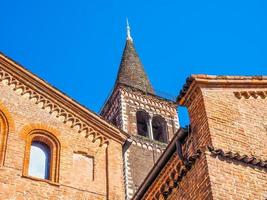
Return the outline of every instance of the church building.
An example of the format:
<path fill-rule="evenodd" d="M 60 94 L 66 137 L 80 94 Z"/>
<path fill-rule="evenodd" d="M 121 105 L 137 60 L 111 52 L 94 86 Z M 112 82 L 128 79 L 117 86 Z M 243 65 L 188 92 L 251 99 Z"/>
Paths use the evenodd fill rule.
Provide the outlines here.
<path fill-rule="evenodd" d="M 133 40 L 130 34 L 130 28 L 127 22 L 127 35 L 126 42 L 121 61 L 116 81 L 112 93 L 106 102 L 100 114 L 105 119 L 130 135 L 123 147 L 124 166 L 125 186 L 125 191 L 127 199 L 131 199 L 133 195 L 161 154 L 178 129 L 179 127 L 177 112 L 177 106 L 176 102 L 157 96 L 146 74 L 143 66 L 134 46 Z"/>
<path fill-rule="evenodd" d="M 266 104 L 267 94 L 267 76 L 225 76 L 193 75 L 188 78 L 176 101 L 170 100 L 158 95 L 151 84 L 136 50 L 127 23 L 127 36 L 116 80 L 111 94 L 104 104 L 99 114 L 94 113 L 33 74 L 0 52 L 0 199 L 34 200 L 38 199 L 61 200 L 131 200 L 163 200 L 220 199 L 267 199 L 267 108 Z M 184 106 L 188 108 L 190 124 L 185 128 L 180 127 L 177 110 L 178 106 Z"/>

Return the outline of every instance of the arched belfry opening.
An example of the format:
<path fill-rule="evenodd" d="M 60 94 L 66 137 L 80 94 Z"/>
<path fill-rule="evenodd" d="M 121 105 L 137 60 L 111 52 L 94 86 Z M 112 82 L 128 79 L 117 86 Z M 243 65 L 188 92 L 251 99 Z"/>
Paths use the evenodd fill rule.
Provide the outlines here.
<path fill-rule="evenodd" d="M 137 127 L 137 134 L 145 137 L 149 137 L 149 114 L 147 112 L 143 111 L 137 111 L 136 115 Z"/>
<path fill-rule="evenodd" d="M 158 115 L 156 116 L 154 116 L 152 120 L 153 139 L 161 142 L 167 143 L 167 133 L 166 128 L 167 130 L 166 123 L 166 122 L 163 117 L 162 117 Z"/>

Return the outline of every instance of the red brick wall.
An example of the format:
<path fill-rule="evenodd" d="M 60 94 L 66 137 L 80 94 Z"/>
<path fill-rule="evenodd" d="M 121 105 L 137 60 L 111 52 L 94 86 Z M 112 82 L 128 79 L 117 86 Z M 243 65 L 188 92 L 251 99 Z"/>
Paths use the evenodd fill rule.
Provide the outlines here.
<path fill-rule="evenodd" d="M 121 144 L 112 140 L 108 145 L 100 146 L 98 141 L 92 141 L 92 137 L 87 138 L 75 128 L 71 128 L 69 123 L 65 124 L 61 118 L 57 118 L 55 113 L 51 113 L 47 110 L 41 109 L 41 105 L 37 105 L 34 100 L 29 100 L 26 95 L 22 96 L 11 88 L 13 87 L 0 82 L 0 99 L 1 103 L 0 110 L 7 116 L 9 128 L 4 162 L 4 166 L 0 167 L 0 199 L 11 199 L 15 198 L 22 199 L 104 199 L 124 199 L 123 169 L 122 148 Z M 47 181 L 43 181 L 22 176 L 24 166 L 25 148 L 27 135 L 25 127 L 31 127 L 38 130 L 46 130 L 55 136 L 60 143 L 60 148 L 59 181 L 56 183 Z M 88 173 L 93 173 L 93 180 L 85 181 L 73 180 L 77 177 L 73 170 L 74 165 L 73 158 L 74 153 L 85 155 L 93 158 L 94 162 L 93 169 L 83 170 L 79 171 L 80 176 L 88 177 Z M 2 127 L 0 127 L 0 135 L 2 132 Z"/>
<path fill-rule="evenodd" d="M 234 92 L 261 90 L 265 89 L 249 88 L 224 88 L 210 89 L 206 88 L 202 90 L 208 121 L 212 143 L 217 148 L 222 148 L 225 150 L 229 150 L 249 155 L 253 155 L 262 158 L 267 158 L 267 150 L 266 146 L 267 142 L 267 112 L 266 99 L 251 97 L 247 99 L 243 97 L 240 99 L 235 96 Z"/>
<path fill-rule="evenodd" d="M 244 155 L 252 156 L 265 160 L 267 159 L 267 150 L 266 146 L 267 142 L 267 133 L 266 129 L 267 115 L 266 99 L 249 97 L 248 99 L 244 98 L 238 99 L 233 92 L 240 92 L 246 90 L 257 90 L 257 88 L 222 88 L 210 89 L 206 88 L 202 90 L 209 127 L 209 133 L 211 137 L 212 145 L 217 148 L 221 148 L 225 151 L 230 151 Z M 243 164 L 236 161 L 231 162 L 227 160 L 208 157 L 208 165 L 214 199 L 228 199 L 231 197 L 235 199 L 267 199 L 267 171 L 262 169 L 253 167 L 247 164 Z"/>
<path fill-rule="evenodd" d="M 122 117 L 126 119 L 122 122 L 126 125 L 126 127 L 125 131 L 130 134 L 133 135 L 137 135 L 136 114 L 137 111 L 142 110 L 146 111 L 150 116 L 151 117 L 160 115 L 159 116 L 163 117 L 166 122 L 166 126 L 167 130 L 166 132 L 168 136 L 169 137 L 167 137 L 170 141 L 174 134 L 177 130 L 179 126 L 177 113 L 175 104 L 159 98 L 150 96 L 148 95 L 141 94 L 137 92 L 129 92 L 124 91 L 123 93 L 122 91 L 122 97 L 123 99 L 122 104 L 124 105 L 122 108 Z"/>
<path fill-rule="evenodd" d="M 210 180 L 208 168 L 206 159 L 206 155 L 203 154 L 200 158 L 187 173 L 186 175 L 179 184 L 179 185 L 168 199 L 173 200 L 180 200 L 207 199 L 212 199 L 211 185 Z"/>
<path fill-rule="evenodd" d="M 128 165 L 133 183 L 135 185 L 131 188 L 133 188 L 135 193 L 136 190 L 144 180 L 148 173 L 154 165 L 158 158 L 161 154 L 161 152 L 156 152 L 158 151 L 154 148 L 152 149 L 148 149 L 141 146 L 135 145 L 137 144 L 132 144 L 129 149 L 128 154 L 128 159 L 129 163 Z"/>
<path fill-rule="evenodd" d="M 266 102 L 267 94 L 267 78 L 227 77 L 208 77 L 204 75 L 200 75 L 195 80 L 195 76 L 185 88 L 189 89 L 180 100 L 180 103 L 187 106 L 189 112 L 191 124 L 191 130 L 183 146 L 183 151 L 185 158 L 194 155 L 199 148 L 202 153 L 200 158 L 198 158 L 192 168 L 188 170 L 179 183 L 178 187 L 169 190 L 173 185 L 172 180 L 176 180 L 172 176 L 180 175 L 178 170 L 172 175 L 173 170 L 177 169 L 176 165 L 170 163 L 182 163 L 177 157 L 176 152 L 168 162 L 146 192 L 144 199 L 157 199 L 154 195 L 158 193 L 161 195 L 159 199 L 164 199 L 164 194 L 168 195 L 167 199 L 238 199 L 259 199 L 263 200 L 267 199 L 267 171 L 264 163 L 267 159 L 267 148 L 266 150 L 267 138 L 266 120 L 267 112 Z M 261 160 L 261 165 L 256 164 Z M 212 145 L 215 148 L 207 148 Z"/>
<path fill-rule="evenodd" d="M 210 131 L 210 127 L 209 127 L 207 115 L 202 92 L 198 87 L 194 93 L 192 97 L 192 100 L 187 104 L 190 120 L 191 132 L 189 135 L 190 140 L 187 140 L 187 144 L 186 144 L 189 148 L 189 155 L 193 154 L 199 149 L 206 145 L 210 145 L 211 143 L 211 138 L 210 134 L 208 134 Z"/>
<path fill-rule="evenodd" d="M 187 171 L 187 172 L 180 181 L 178 181 L 178 186 L 172 188 L 172 193 L 168 194 L 167 199 L 173 200 L 202 199 L 212 199 L 211 186 L 209 178 L 209 174 L 207 165 L 206 156 L 207 155 L 203 154 L 201 156 L 195 163 L 190 170 Z M 170 160 L 166 163 L 164 167 L 161 171 L 159 175 L 150 187 L 146 192 L 142 199 L 153 199 L 162 200 L 167 198 L 164 195 L 164 190 L 169 192 L 169 188 L 166 188 L 167 181 L 169 186 L 173 185 L 173 180 L 178 180 L 177 176 L 178 178 L 181 174 L 181 168 L 185 169 L 181 166 L 181 162 L 175 153 Z M 173 178 L 172 176 L 173 172 L 175 172 Z"/>
<path fill-rule="evenodd" d="M 222 150 L 258 158 L 258 159 L 267 160 L 267 148 L 266 150 L 267 138 L 266 119 L 267 114 L 266 99 L 261 97 L 249 96 L 239 96 L 240 92 L 249 91 L 262 91 L 267 90 L 267 87 L 262 88 L 262 86 L 258 88 L 252 85 L 248 85 L 241 88 L 225 84 L 221 86 L 212 87 L 212 85 L 207 86 L 203 85 L 198 89 L 190 93 L 194 93 L 188 108 L 190 115 L 192 130 L 192 137 L 194 142 L 190 142 L 192 151 L 202 146 L 210 145 Z M 242 163 L 238 161 L 229 160 L 223 157 L 215 158 L 207 155 L 207 165 L 211 182 L 213 199 L 267 199 L 267 179 L 266 170 Z"/>
<path fill-rule="evenodd" d="M 232 199 L 245 199 L 249 200 L 253 199 L 266 200 L 267 198 L 267 171 L 257 167 L 253 167 L 252 165 L 244 164 L 240 162 L 221 158 L 220 159 L 209 156 L 207 156 L 207 162 L 208 166 L 209 176 L 211 183 L 213 198 L 217 200 Z"/>

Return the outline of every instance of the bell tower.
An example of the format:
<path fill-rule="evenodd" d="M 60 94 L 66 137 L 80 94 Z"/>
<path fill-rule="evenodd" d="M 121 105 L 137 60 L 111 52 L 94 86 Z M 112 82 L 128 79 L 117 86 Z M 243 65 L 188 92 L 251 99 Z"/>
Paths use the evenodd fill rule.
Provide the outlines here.
<path fill-rule="evenodd" d="M 105 103 L 100 113 L 106 120 L 126 132 L 131 136 L 128 141 L 124 146 L 124 164 L 125 190 L 127 199 L 131 199 L 136 190 L 142 182 L 165 148 L 168 143 L 179 128 L 177 112 L 177 105 L 174 101 L 158 96 L 155 92 L 150 82 L 134 46 L 133 40 L 130 33 L 130 27 L 127 19 L 127 33 L 126 42 L 121 61 L 115 85 L 111 94 Z"/>

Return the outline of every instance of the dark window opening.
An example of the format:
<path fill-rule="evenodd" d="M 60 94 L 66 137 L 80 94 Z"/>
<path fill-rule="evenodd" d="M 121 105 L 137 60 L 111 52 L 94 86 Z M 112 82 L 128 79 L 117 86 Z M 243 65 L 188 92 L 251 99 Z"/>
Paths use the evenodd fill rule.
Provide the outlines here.
<path fill-rule="evenodd" d="M 164 119 L 160 116 L 157 116 L 153 117 L 152 123 L 153 135 L 153 139 L 161 142 L 167 143 L 166 123 Z"/>
<path fill-rule="evenodd" d="M 114 126 L 118 126 L 117 119 L 115 116 L 111 121 L 111 122 Z"/>
<path fill-rule="evenodd" d="M 143 111 L 139 111 L 136 113 L 137 125 L 137 131 L 138 135 L 144 136 L 145 137 L 149 137 L 149 131 L 148 126 L 149 114 Z"/>

